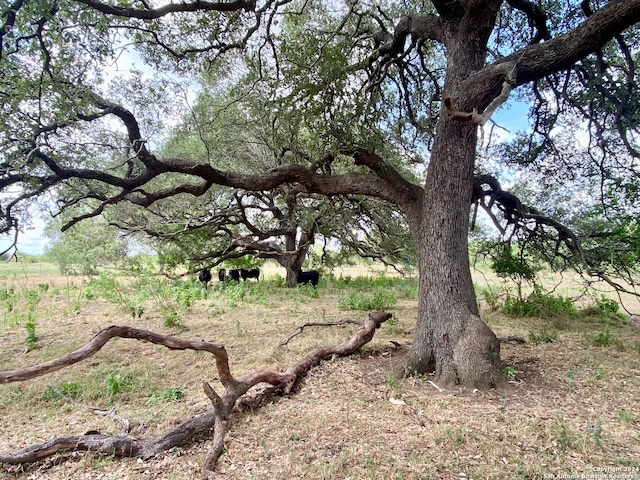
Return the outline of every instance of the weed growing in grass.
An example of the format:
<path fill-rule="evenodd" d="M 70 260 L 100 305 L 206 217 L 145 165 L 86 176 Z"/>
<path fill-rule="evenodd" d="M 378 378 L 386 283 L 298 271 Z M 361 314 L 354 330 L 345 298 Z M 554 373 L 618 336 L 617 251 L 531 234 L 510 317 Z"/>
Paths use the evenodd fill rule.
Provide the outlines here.
<path fill-rule="evenodd" d="M 374 479 L 377 477 L 377 467 L 375 461 L 374 461 L 370 459 L 365 459 L 363 463 L 363 467 L 367 470 L 369 478 Z"/>
<path fill-rule="evenodd" d="M 535 332 L 533 331 L 529 332 L 529 338 L 532 342 L 536 344 L 547 343 L 552 343 L 557 341 L 558 333 L 557 329 L 551 329 L 546 326 Z"/>
<path fill-rule="evenodd" d="M 162 390 L 160 394 L 160 398 L 165 401 L 175 401 L 180 400 L 184 398 L 184 392 L 183 388 L 179 386 L 169 387 Z"/>
<path fill-rule="evenodd" d="M 60 385 L 60 391 L 65 395 L 74 398 L 78 396 L 80 391 L 80 384 L 77 382 L 63 381 Z"/>
<path fill-rule="evenodd" d="M 388 390 L 395 392 L 399 392 L 402 390 L 403 384 L 403 380 L 396 377 L 397 376 L 391 375 L 390 374 L 385 376 L 385 383 L 386 385 Z"/>
<path fill-rule="evenodd" d="M 608 329 L 603 330 L 605 331 L 600 331 L 596 336 L 591 338 L 591 344 L 595 346 L 599 346 L 604 347 L 613 346 L 619 350 L 624 350 L 624 343 L 614 334 Z"/>
<path fill-rule="evenodd" d="M 203 290 L 199 284 L 195 282 L 176 281 L 171 284 L 171 290 L 170 292 L 178 305 L 184 309 L 188 309 L 192 307 L 197 300 L 203 299 L 206 294 L 206 290 Z"/>
<path fill-rule="evenodd" d="M 467 432 L 464 426 L 457 426 L 453 427 L 448 427 L 445 431 L 446 434 L 451 440 L 455 450 L 457 450 L 467 438 Z"/>
<path fill-rule="evenodd" d="M 604 448 L 602 442 L 602 427 L 599 421 L 597 423 L 589 428 L 589 431 L 593 439 L 595 444 L 601 449 L 603 449 Z"/>
<path fill-rule="evenodd" d="M 633 420 L 631 415 L 626 411 L 622 409 L 618 409 L 617 411 L 616 409 L 616 415 L 620 421 L 629 423 Z"/>
<path fill-rule="evenodd" d="M 224 309 L 220 307 L 212 307 L 208 309 L 209 313 L 210 318 L 221 317 L 226 313 Z"/>
<path fill-rule="evenodd" d="M 182 386 L 178 386 L 164 388 L 158 395 L 153 395 L 146 401 L 146 405 L 151 405 L 160 402 L 168 403 L 180 400 L 184 398 L 184 390 Z"/>
<path fill-rule="evenodd" d="M 246 294 L 245 285 L 238 283 L 232 283 L 225 286 L 224 292 L 227 302 L 231 307 L 235 307 L 245 298 Z"/>
<path fill-rule="evenodd" d="M 142 318 L 142 317 L 144 313 L 144 307 L 139 305 L 129 305 L 128 304 L 127 309 L 132 318 Z"/>
<path fill-rule="evenodd" d="M 112 372 L 106 375 L 105 382 L 108 392 L 112 395 L 118 394 L 122 387 L 121 383 L 122 379 L 121 375 L 117 373 Z"/>
<path fill-rule="evenodd" d="M 32 350 L 36 347 L 36 343 L 38 339 L 36 331 L 36 324 L 34 316 L 33 311 L 29 310 L 27 313 L 27 320 L 25 321 L 24 328 L 26 333 L 25 340 L 26 345 L 28 350 Z"/>
<path fill-rule="evenodd" d="M 398 300 L 394 291 L 378 289 L 371 296 L 359 291 L 351 291 L 346 294 L 341 295 L 338 299 L 338 308 L 346 310 L 358 310 L 362 311 L 375 310 L 384 310 L 396 305 Z"/>
<path fill-rule="evenodd" d="M 170 307 L 161 307 L 160 313 L 162 320 L 163 325 L 169 327 L 176 327 L 180 325 L 180 320 L 178 312 L 175 308 L 168 306 Z"/>
<path fill-rule="evenodd" d="M 573 436 L 570 430 L 564 422 L 563 418 L 559 416 L 556 416 L 556 421 L 552 428 L 552 430 L 555 436 L 555 440 L 562 451 L 563 451 L 570 447 L 572 443 L 572 438 Z"/>
<path fill-rule="evenodd" d="M 62 383 L 52 389 L 53 388 L 47 388 L 44 393 L 44 399 L 48 401 L 60 399 L 58 392 L 64 396 L 69 398 L 76 399 L 80 396 L 80 384 L 76 382 L 63 381 Z"/>
<path fill-rule="evenodd" d="M 131 372 L 125 373 L 115 371 L 111 371 L 106 374 L 104 378 L 104 383 L 107 387 L 107 391 L 112 398 L 114 395 L 135 389 L 137 382 L 135 378 Z"/>
<path fill-rule="evenodd" d="M 306 296 L 310 298 L 319 298 L 319 289 L 309 284 L 304 284 L 306 285 L 299 285 L 299 291 L 303 293 Z"/>
<path fill-rule="evenodd" d="M 505 300 L 502 310 L 505 314 L 514 316 L 537 317 L 549 317 L 564 316 L 573 318 L 579 315 L 571 299 L 560 296 L 551 295 L 542 292 L 537 288 L 525 299 L 509 296 Z"/>
<path fill-rule="evenodd" d="M 606 378 L 606 371 L 602 370 L 596 370 L 594 373 L 594 378 L 597 380 L 602 380 Z"/>

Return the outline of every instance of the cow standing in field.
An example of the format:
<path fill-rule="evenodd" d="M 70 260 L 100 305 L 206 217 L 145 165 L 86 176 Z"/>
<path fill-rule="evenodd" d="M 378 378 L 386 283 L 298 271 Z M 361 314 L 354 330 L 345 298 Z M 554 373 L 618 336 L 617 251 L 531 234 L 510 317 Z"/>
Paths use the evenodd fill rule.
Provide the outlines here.
<path fill-rule="evenodd" d="M 208 289 L 208 284 L 211 280 L 212 278 L 211 271 L 206 268 L 202 268 L 198 273 L 198 280 L 204 284 L 205 289 Z"/>
<path fill-rule="evenodd" d="M 250 278 L 255 278 L 259 282 L 260 272 L 261 274 L 260 269 L 256 268 L 251 268 L 253 269 L 240 269 L 240 274 L 243 280 L 245 281 Z"/>
<path fill-rule="evenodd" d="M 225 280 L 239 282 L 240 280 L 240 270 L 238 269 L 232 269 L 227 271 L 227 276 L 226 274 Z"/>
<path fill-rule="evenodd" d="M 295 270 L 297 283 L 300 285 L 312 283 L 310 284 L 314 287 L 316 287 L 319 281 L 319 272 L 315 270 L 306 271 L 306 272 L 299 268 Z"/>

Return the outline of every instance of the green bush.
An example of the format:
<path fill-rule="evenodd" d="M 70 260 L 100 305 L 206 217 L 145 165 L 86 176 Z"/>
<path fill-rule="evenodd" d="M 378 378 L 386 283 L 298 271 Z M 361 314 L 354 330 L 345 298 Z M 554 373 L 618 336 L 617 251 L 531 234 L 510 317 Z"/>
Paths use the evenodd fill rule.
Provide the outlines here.
<path fill-rule="evenodd" d="M 9 312 L 13 311 L 17 300 L 17 296 L 14 287 L 0 289 L 0 301 L 3 305 L 6 311 Z"/>
<path fill-rule="evenodd" d="M 614 334 L 608 329 L 599 332 L 595 337 L 591 338 L 592 345 L 596 346 L 607 347 L 612 346 L 620 350 L 624 350 L 624 345 L 622 341 Z"/>
<path fill-rule="evenodd" d="M 32 350 L 36 347 L 36 343 L 38 339 L 36 331 L 36 322 L 32 311 L 30 309 L 27 313 L 27 319 L 24 324 L 25 334 L 25 341 L 28 350 Z"/>
<path fill-rule="evenodd" d="M 596 303 L 597 308 L 600 310 L 601 315 L 601 319 L 606 322 L 613 320 L 622 323 L 626 323 L 626 317 L 621 313 L 619 311 L 620 306 L 618 302 L 604 296 L 602 296 Z"/>
<path fill-rule="evenodd" d="M 559 296 L 542 293 L 539 289 L 535 289 L 526 299 L 522 299 L 511 296 L 507 297 L 502 308 L 503 312 L 508 315 L 515 316 L 542 317 L 577 317 L 578 313 L 571 299 Z"/>

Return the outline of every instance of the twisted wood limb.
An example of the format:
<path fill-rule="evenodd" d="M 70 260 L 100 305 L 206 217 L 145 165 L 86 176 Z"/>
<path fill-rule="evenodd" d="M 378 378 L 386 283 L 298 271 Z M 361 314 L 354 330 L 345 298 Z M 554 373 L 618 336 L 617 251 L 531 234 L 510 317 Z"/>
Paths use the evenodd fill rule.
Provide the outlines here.
<path fill-rule="evenodd" d="M 95 354 L 112 338 L 118 337 L 135 339 L 161 345 L 171 349 L 189 349 L 207 351 L 214 355 L 220 380 L 225 388 L 224 394 L 219 396 L 207 382 L 203 382 L 203 389 L 213 405 L 204 412 L 185 421 L 155 439 L 143 440 L 128 436 L 124 437 L 97 434 L 60 437 L 41 444 L 26 447 L 20 450 L 0 452 L 0 463 L 19 464 L 35 462 L 59 453 L 77 450 L 97 452 L 122 457 L 140 457 L 146 459 L 172 448 L 187 443 L 197 434 L 213 429 L 213 446 L 202 467 L 202 478 L 206 480 L 214 477 L 215 466 L 224 448 L 224 440 L 231 411 L 238 401 L 252 387 L 260 383 L 270 384 L 270 389 L 252 395 L 248 402 L 256 407 L 269 392 L 279 391 L 289 394 L 299 377 L 324 359 L 351 354 L 371 340 L 376 330 L 385 321 L 391 318 L 391 314 L 379 311 L 370 313 L 362 322 L 361 326 L 349 340 L 338 345 L 316 348 L 283 372 L 260 371 L 251 373 L 237 379 L 232 376 L 229 367 L 227 354 L 224 346 L 208 342 L 185 340 L 127 326 L 111 326 L 101 331 L 85 345 L 79 349 L 49 362 L 19 370 L 0 372 L 0 384 L 22 381 L 41 376 L 79 362 Z"/>
<path fill-rule="evenodd" d="M 338 326 L 346 324 L 356 324 L 360 325 L 361 322 L 351 319 L 342 319 L 337 321 L 331 322 L 307 322 L 301 325 L 290 335 L 277 346 L 284 346 L 288 344 L 291 339 L 303 332 L 305 328 L 309 327 L 318 326 Z"/>
<path fill-rule="evenodd" d="M 200 351 L 208 351 L 214 355 L 221 383 L 225 384 L 231 382 L 233 378 L 230 372 L 227 353 L 223 346 L 209 342 L 186 340 L 171 336 L 162 335 L 146 330 L 125 326 L 118 326 L 114 325 L 101 330 L 87 344 L 71 353 L 45 363 L 17 370 L 0 372 L 0 384 L 29 380 L 61 369 L 84 360 L 94 355 L 110 340 L 115 337 L 135 339 L 165 346 L 170 349 L 181 350 L 190 349 Z"/>
<path fill-rule="evenodd" d="M 484 126 L 491 117 L 497 108 L 506 102 L 515 83 L 516 75 L 515 65 L 505 76 L 500 94 L 487 106 L 482 114 L 478 113 L 476 109 L 471 112 L 465 112 L 456 110 L 452 104 L 451 98 L 448 97 L 444 99 L 445 110 L 448 116 L 453 120 L 467 122 Z"/>

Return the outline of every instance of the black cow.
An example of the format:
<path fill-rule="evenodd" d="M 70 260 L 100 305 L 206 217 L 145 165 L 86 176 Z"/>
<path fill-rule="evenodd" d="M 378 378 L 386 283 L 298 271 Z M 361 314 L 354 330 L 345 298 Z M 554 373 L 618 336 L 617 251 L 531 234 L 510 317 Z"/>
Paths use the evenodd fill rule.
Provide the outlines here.
<path fill-rule="evenodd" d="M 227 271 L 227 275 L 225 276 L 225 280 L 239 282 L 240 280 L 240 270 L 238 269 L 232 269 Z"/>
<path fill-rule="evenodd" d="M 307 284 L 311 283 L 315 288 L 319 281 L 319 272 L 315 270 L 305 271 L 307 272 L 301 271 L 303 270 L 299 268 L 295 270 L 297 282 L 299 284 Z"/>
<path fill-rule="evenodd" d="M 226 269 L 222 268 L 224 269 L 220 269 L 218 273 L 218 278 L 220 282 L 224 281 L 226 278 Z"/>
<path fill-rule="evenodd" d="M 254 278 L 258 281 L 259 281 L 259 277 L 261 272 L 259 268 L 246 269 L 242 268 L 241 270 L 240 268 L 240 274 L 243 280 L 245 281 L 250 278 Z"/>
<path fill-rule="evenodd" d="M 208 287 L 208 282 L 210 282 L 212 278 L 211 271 L 206 268 L 202 268 L 198 273 L 198 280 L 204 284 L 206 290 Z"/>

